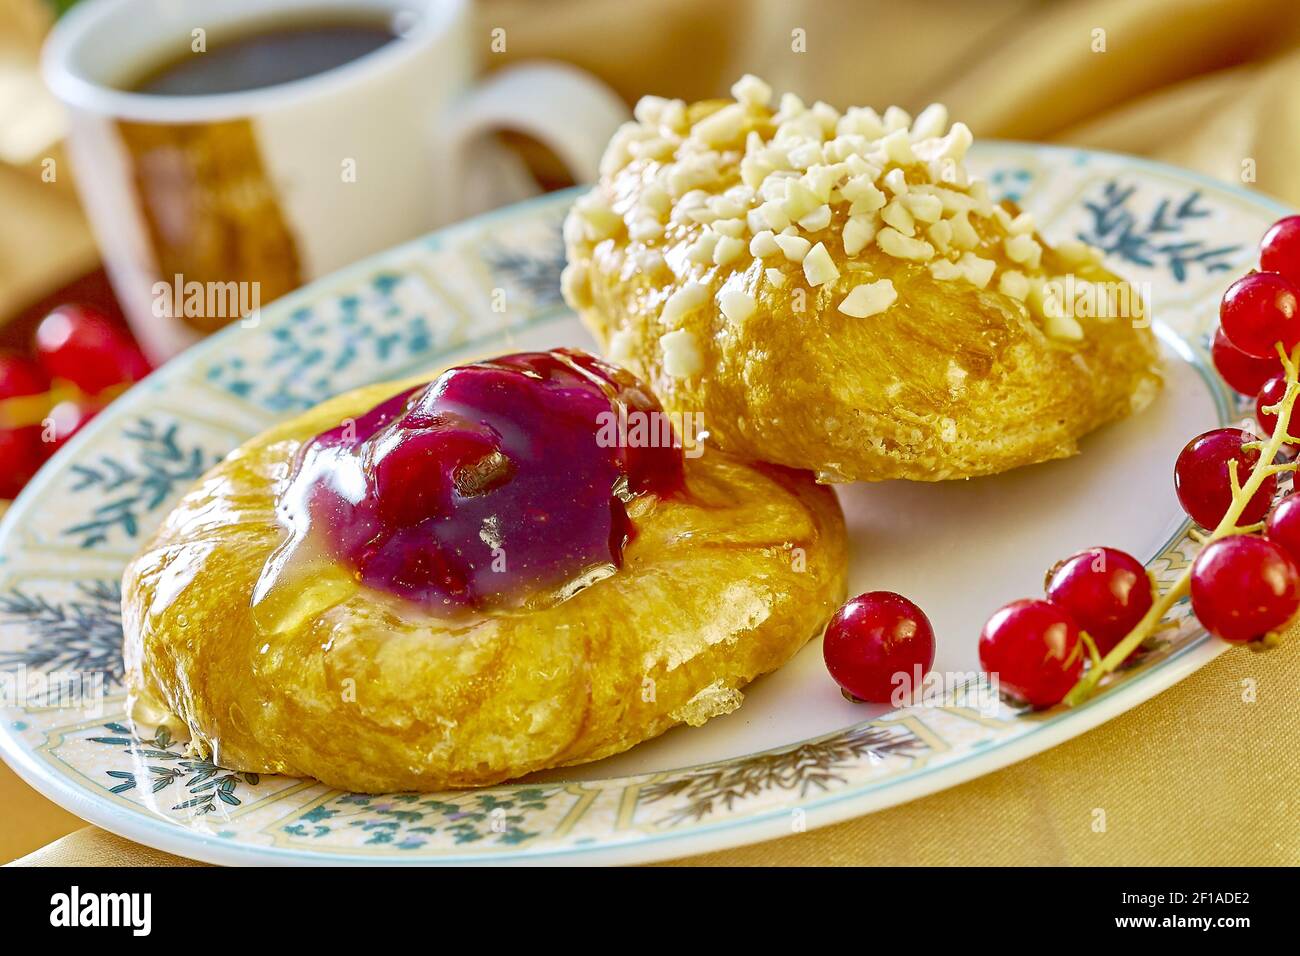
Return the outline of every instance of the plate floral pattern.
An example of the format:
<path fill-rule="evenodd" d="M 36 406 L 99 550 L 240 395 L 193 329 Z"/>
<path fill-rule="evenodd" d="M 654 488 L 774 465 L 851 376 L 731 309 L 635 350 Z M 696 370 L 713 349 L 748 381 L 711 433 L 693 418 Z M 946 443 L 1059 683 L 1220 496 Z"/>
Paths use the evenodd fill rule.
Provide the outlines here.
<path fill-rule="evenodd" d="M 332 791 L 316 782 L 234 772 L 193 757 L 163 730 L 146 740 L 133 735 L 123 715 L 119 574 L 133 551 L 192 481 L 238 443 L 274 422 L 344 389 L 433 367 L 451 349 L 508 345 L 512 334 L 566 317 L 558 292 L 563 253 L 558 229 L 572 193 L 548 196 L 452 227 L 349 268 L 265 308 L 257 328 L 230 328 L 166 367 L 114 404 L 47 466 L 0 524 L 0 752 L 33 786 L 93 822 L 160 848 L 218 862 L 354 862 L 631 861 L 670 856 L 776 836 L 887 806 L 989 771 L 1079 733 L 1161 690 L 1220 652 L 1180 605 L 1180 625 L 1165 632 L 1162 646 L 1100 697 L 1073 712 L 1033 715 L 1000 704 L 994 714 L 965 705 L 959 688 L 937 706 L 907 707 L 825 736 L 713 763 L 645 774 L 568 782 L 523 782 L 476 791 L 372 796 Z M 1284 210 L 1271 201 L 1170 168 L 1111 154 L 1008 143 L 984 143 L 971 158 L 995 191 L 1033 210 L 1049 238 L 1078 237 L 1103 248 L 1115 269 L 1134 280 L 1158 279 L 1164 292 L 1156 313 L 1184 357 L 1204 370 L 1206 336 L 1225 277 L 1245 269 L 1253 257 L 1253 239 Z M 1149 564 L 1167 584 L 1189 561 L 1189 540 L 1179 533 Z M 97 706 L 67 706 L 58 678 L 71 672 L 103 692 Z M 1232 398 L 1207 374 L 1223 422 L 1240 414 Z"/>

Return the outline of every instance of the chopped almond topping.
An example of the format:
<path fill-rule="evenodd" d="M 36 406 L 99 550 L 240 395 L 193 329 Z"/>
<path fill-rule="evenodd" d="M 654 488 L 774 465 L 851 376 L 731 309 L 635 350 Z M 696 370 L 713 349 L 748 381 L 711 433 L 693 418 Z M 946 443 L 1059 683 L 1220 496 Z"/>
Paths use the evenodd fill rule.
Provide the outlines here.
<path fill-rule="evenodd" d="M 935 252 L 934 247 L 924 240 L 907 237 L 892 227 L 887 226 L 879 231 L 875 237 L 877 245 L 887 254 L 896 258 L 920 261 L 927 261 L 934 257 Z"/>
<path fill-rule="evenodd" d="M 801 263 L 811 248 L 811 243 L 807 240 L 798 236 L 782 234 L 775 236 L 774 240 L 785 256 L 788 261 Z"/>
<path fill-rule="evenodd" d="M 719 300 L 720 309 L 723 315 L 731 321 L 737 324 L 741 324 L 754 314 L 758 306 L 752 295 L 742 291 L 729 291 L 722 294 Z"/>
<path fill-rule="evenodd" d="M 911 237 L 915 236 L 915 223 L 913 217 L 900 200 L 896 199 L 886 206 L 880 215 L 887 225 L 891 226 L 904 236 Z"/>
<path fill-rule="evenodd" d="M 854 215 L 849 218 L 844 227 L 842 237 L 845 254 L 850 257 L 855 256 L 874 239 L 877 231 L 876 217 L 870 215 Z"/>
<path fill-rule="evenodd" d="M 666 301 L 661 314 L 661 321 L 666 325 L 675 327 L 685 315 L 704 304 L 708 299 L 709 295 L 706 287 L 696 282 L 688 282 L 672 293 Z"/>
<path fill-rule="evenodd" d="M 745 244 L 741 239 L 723 235 L 719 237 L 713 251 L 712 261 L 716 265 L 726 265 L 738 258 L 745 249 Z"/>
<path fill-rule="evenodd" d="M 999 278 L 999 292 L 1021 301 L 1025 300 L 1029 292 L 1029 282 L 1022 272 L 1007 269 Z"/>
<path fill-rule="evenodd" d="M 746 74 L 730 88 L 732 95 L 738 102 L 748 106 L 766 109 L 770 104 L 774 90 L 765 82 L 752 74 Z"/>
<path fill-rule="evenodd" d="M 697 339 L 689 330 L 679 329 L 662 335 L 659 340 L 663 355 L 663 369 L 670 377 L 678 379 L 689 379 L 699 374 L 703 369 L 704 363 Z"/>
<path fill-rule="evenodd" d="M 787 285 L 790 275 L 767 265 L 779 258 L 799 264 L 812 287 L 835 282 L 841 276 L 827 246 L 853 261 L 875 247 L 892 257 L 922 264 L 936 280 L 968 283 L 1025 303 L 1053 337 L 1070 340 L 1083 333 L 1077 321 L 1055 314 L 1040 241 L 1030 213 L 1013 214 L 992 201 L 986 183 L 969 175 L 964 161 L 974 138 L 964 123 L 951 123 L 946 108 L 933 104 L 914 117 L 896 106 L 879 113 L 868 107 L 850 107 L 842 113 L 822 101 L 809 106 L 792 92 L 781 95 L 773 112 L 774 90 L 757 76 L 744 75 L 730 88 L 733 100 L 694 121 L 684 101 L 645 96 L 634 108 L 635 121 L 623 125 L 611 140 L 601 164 L 602 184 L 577 202 L 565 225 L 565 242 L 594 244 L 625 234 L 634 245 L 628 260 L 641 270 L 670 269 L 686 283 L 663 307 L 663 321 L 672 328 L 688 308 L 703 306 L 712 270 L 742 270 L 755 258 L 769 286 Z M 1057 248 L 1057 259 L 1069 267 L 1100 262 L 1100 253 L 1082 243 L 1066 241 Z M 565 271 L 565 298 L 579 308 L 591 305 L 587 276 Z M 635 162 L 641 179 L 636 188 L 617 195 L 605 180 Z M 856 286 L 841 304 L 858 311 L 868 296 L 884 296 L 884 285 Z M 745 312 L 753 294 L 728 291 L 723 312 L 730 317 Z M 662 256 L 686 229 L 690 239 L 684 255 Z M 812 238 L 828 229 L 839 233 L 814 244 Z"/>
<path fill-rule="evenodd" d="M 885 311 L 897 298 L 897 293 L 889 278 L 855 286 L 839 305 L 838 311 L 857 318 L 865 318 Z"/>
<path fill-rule="evenodd" d="M 810 286 L 815 287 L 836 280 L 839 276 L 839 272 L 823 243 L 819 242 L 803 257 L 803 266 L 805 275 Z"/>

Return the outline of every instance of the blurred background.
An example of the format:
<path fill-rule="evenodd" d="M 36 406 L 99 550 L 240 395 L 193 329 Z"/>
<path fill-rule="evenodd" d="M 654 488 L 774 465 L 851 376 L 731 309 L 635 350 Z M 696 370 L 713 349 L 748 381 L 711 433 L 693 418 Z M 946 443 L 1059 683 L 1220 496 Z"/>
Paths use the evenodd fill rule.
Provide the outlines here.
<path fill-rule="evenodd" d="M 1063 142 L 1150 156 L 1300 204 L 1300 5 L 1292 0 L 714 0 L 476 0 L 467 36 L 481 73 L 540 59 L 572 64 L 604 84 L 628 106 L 646 92 L 690 100 L 722 95 L 742 72 L 759 73 L 777 88 L 834 104 L 899 105 L 913 112 L 938 100 L 980 136 Z M 93 147 L 68 156 L 68 112 L 43 82 L 39 62 L 43 41 L 58 19 L 84 5 L 108 0 L 0 0 L 0 499 L 13 497 L 49 454 L 106 403 L 165 356 L 137 344 L 103 264 L 117 241 L 114 224 L 101 218 L 98 244 L 79 198 L 77 179 L 94 175 L 98 158 Z M 35 798 L 0 765 L 0 804 L 7 812 L 0 834 L 0 862 L 20 855 L 80 825 L 78 820 Z M 573 156 L 561 158 L 525 131 L 503 122 L 491 135 L 529 180 L 482 196 L 482 206 L 572 184 Z M 295 272 L 272 291 L 285 291 L 303 278 Z M 428 169 L 431 185 L 443 171 Z"/>

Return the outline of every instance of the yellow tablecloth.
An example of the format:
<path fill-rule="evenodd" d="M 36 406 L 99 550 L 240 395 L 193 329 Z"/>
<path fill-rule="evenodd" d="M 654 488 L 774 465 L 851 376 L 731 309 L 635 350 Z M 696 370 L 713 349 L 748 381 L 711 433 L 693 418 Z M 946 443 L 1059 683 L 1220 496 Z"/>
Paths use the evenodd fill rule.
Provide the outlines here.
<path fill-rule="evenodd" d="M 490 0 L 478 6 L 483 28 L 506 27 L 508 60 L 544 55 L 569 59 L 604 77 L 631 99 L 643 92 L 694 98 L 722 94 L 741 71 L 761 72 L 779 88 L 839 104 L 896 102 L 913 110 L 940 99 L 980 135 L 1067 142 L 1153 156 L 1232 181 L 1254 187 L 1300 206 L 1300 5 L 1291 0 L 1082 0 L 1071 2 L 925 0 L 901 3 L 759 0 L 606 0 L 535 3 L 524 0 Z M 1237 648 L 1163 695 L 1082 737 L 1025 762 L 940 794 L 852 822 L 749 847 L 692 858 L 697 864 L 1300 864 L 1300 634 L 1293 632 L 1282 648 L 1265 654 Z M 0 771 L 0 859 L 10 858 L 70 828 L 73 819 L 23 789 Z M 85 827 L 25 859 L 31 864 L 154 863 L 175 860 Z M 795 30 L 803 30 L 806 53 L 791 50 Z M 1097 808 L 1106 811 L 1106 831 L 1094 831 Z M 1242 695 L 1247 681 L 1255 683 L 1254 703 Z"/>

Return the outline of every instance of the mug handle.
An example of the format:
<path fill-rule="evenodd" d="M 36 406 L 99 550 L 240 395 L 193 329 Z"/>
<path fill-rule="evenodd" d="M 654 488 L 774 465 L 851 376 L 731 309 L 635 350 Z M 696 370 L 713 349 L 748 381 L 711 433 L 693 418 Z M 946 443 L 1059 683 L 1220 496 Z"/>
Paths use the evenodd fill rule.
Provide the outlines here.
<path fill-rule="evenodd" d="M 530 136 L 550 149 L 578 183 L 594 182 L 597 177 L 600 158 L 610 137 L 620 125 L 631 118 L 627 106 L 609 87 L 585 71 L 564 63 L 539 61 L 504 68 L 479 83 L 455 105 L 443 132 L 457 164 L 463 163 L 468 150 L 482 135 L 504 128 Z"/>

